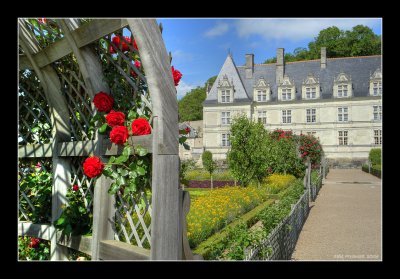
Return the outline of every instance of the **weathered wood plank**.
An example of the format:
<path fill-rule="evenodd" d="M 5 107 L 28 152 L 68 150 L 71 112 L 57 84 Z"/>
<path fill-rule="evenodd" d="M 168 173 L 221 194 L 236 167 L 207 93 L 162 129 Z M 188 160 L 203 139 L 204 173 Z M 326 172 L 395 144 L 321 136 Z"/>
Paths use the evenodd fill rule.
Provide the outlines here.
<path fill-rule="evenodd" d="M 73 31 L 71 34 L 76 42 L 78 47 L 82 47 L 87 45 L 97 40 L 102 37 L 128 25 L 127 21 L 124 19 L 95 19 L 90 22 Z M 39 67 L 43 67 L 52 63 L 71 53 L 73 50 L 69 44 L 66 38 L 63 38 L 56 41 L 56 42 L 35 54 L 33 58 Z M 20 68 L 25 64 L 20 63 Z"/>
<path fill-rule="evenodd" d="M 131 18 L 127 20 L 133 35 L 137 43 L 141 59 L 146 75 L 147 82 L 152 102 L 153 110 L 153 115 L 158 118 L 159 128 L 157 135 L 159 138 L 158 145 L 153 152 L 157 154 L 173 155 L 178 154 L 178 106 L 177 102 L 176 89 L 174 85 L 169 58 L 158 26 L 155 19 L 135 19 Z"/>
<path fill-rule="evenodd" d="M 151 260 L 182 260 L 182 234 L 180 229 L 181 225 L 179 221 L 179 194 L 178 190 L 179 184 L 179 155 L 153 155 L 153 177 L 152 200 L 153 198 L 152 209 L 151 238 Z M 155 175 L 155 170 L 157 170 Z"/>
<path fill-rule="evenodd" d="M 58 148 L 58 155 L 61 156 L 89 156 L 89 155 L 94 153 L 96 146 L 96 142 L 92 140 L 87 140 L 89 141 L 81 141 L 67 142 L 63 142 L 59 143 Z"/>
<path fill-rule="evenodd" d="M 46 240 L 50 240 L 51 238 L 52 228 L 51 230 L 51 225 L 47 224 L 35 224 L 28 222 L 19 222 L 18 225 L 18 235 L 21 236 L 28 236 L 40 238 Z"/>
<path fill-rule="evenodd" d="M 75 249 L 75 250 L 80 251 L 89 255 L 91 255 L 92 251 L 92 237 L 90 236 L 66 236 L 61 233 L 63 232 L 57 231 L 57 243 L 64 246 Z"/>
<path fill-rule="evenodd" d="M 27 55 L 19 55 L 19 70 L 29 69 L 33 69 L 33 67 L 29 60 L 26 56 Z"/>
<path fill-rule="evenodd" d="M 30 144 L 26 145 L 19 145 L 18 148 L 18 157 L 21 158 L 30 157 L 30 158 L 34 157 L 38 158 L 39 157 L 52 157 L 53 153 L 52 146 L 52 144 Z"/>
<path fill-rule="evenodd" d="M 130 136 L 128 139 L 129 144 L 132 146 L 136 146 L 140 145 L 142 147 L 147 149 L 148 153 L 152 153 L 152 144 L 153 138 L 151 134 L 150 135 L 138 136 Z M 122 153 L 124 147 L 123 145 L 119 145 L 112 143 L 109 139 L 105 139 L 103 143 L 103 147 L 102 154 L 106 155 L 107 156 L 123 154 Z"/>
<path fill-rule="evenodd" d="M 150 251 L 146 249 L 136 246 L 114 240 L 104 240 L 100 242 L 100 249 L 99 258 L 103 260 L 150 260 Z"/>

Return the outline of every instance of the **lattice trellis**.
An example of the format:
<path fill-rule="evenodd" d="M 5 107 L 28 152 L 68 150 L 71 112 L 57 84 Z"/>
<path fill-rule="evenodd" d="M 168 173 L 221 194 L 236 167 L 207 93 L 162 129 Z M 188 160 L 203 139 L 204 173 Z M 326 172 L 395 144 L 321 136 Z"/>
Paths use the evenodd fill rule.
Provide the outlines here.
<path fill-rule="evenodd" d="M 140 195 L 133 195 L 131 192 L 125 199 L 118 191 L 116 205 L 116 219 L 114 224 L 115 236 L 116 240 L 122 241 L 146 248 L 150 248 L 151 238 L 150 232 L 151 218 L 151 197 L 150 192 L 147 196 L 143 191 Z"/>
<path fill-rule="evenodd" d="M 53 65 L 60 77 L 62 91 L 67 101 L 71 124 L 71 133 L 72 131 L 71 139 L 72 141 L 87 140 L 93 139 L 94 133 L 94 126 L 89 124 L 92 116 L 93 116 L 92 101 L 88 93 L 81 73 L 79 69 L 79 66 L 74 55 L 71 54 L 54 63 Z"/>
<path fill-rule="evenodd" d="M 44 48 L 50 45 L 56 41 L 62 38 L 63 36 L 62 32 L 57 22 L 53 19 L 48 18 L 44 19 L 37 19 L 31 18 L 33 19 L 24 20 L 26 27 L 30 30 L 32 34 L 34 34 L 41 48 Z"/>
<path fill-rule="evenodd" d="M 51 158 L 37 158 L 29 159 L 20 159 L 18 166 L 18 174 L 19 182 L 18 186 L 19 200 L 18 206 L 19 210 L 19 221 L 29 221 L 35 223 L 49 223 L 51 219 L 52 172 L 52 162 Z M 35 177 L 48 178 L 46 179 L 38 179 L 38 182 L 33 183 Z"/>
<path fill-rule="evenodd" d="M 81 195 L 82 199 L 82 204 L 89 212 L 93 212 L 93 202 L 92 204 L 94 194 L 93 193 L 94 187 L 96 180 L 95 178 L 89 178 L 84 174 L 83 169 L 83 163 L 86 158 L 82 157 L 73 157 L 70 162 L 71 170 L 71 186 L 75 185 L 75 184 L 79 186 L 79 191 Z"/>
<path fill-rule="evenodd" d="M 138 68 L 135 65 L 135 61 L 140 61 L 138 51 L 134 46 L 134 38 L 130 35 L 130 42 L 126 40 L 126 39 L 122 34 L 131 34 L 130 29 L 126 27 L 105 36 L 98 41 L 97 50 L 98 53 L 101 58 L 104 73 L 109 83 L 113 97 L 118 105 L 116 109 L 124 111 L 133 107 L 137 109 L 138 113 L 151 116 L 151 104 L 150 95 L 147 89 L 147 82 L 142 67 Z M 111 41 L 114 36 L 120 37 L 120 44 L 116 45 Z M 115 53 L 111 53 L 112 49 Z"/>
<path fill-rule="evenodd" d="M 19 104 L 19 144 L 37 143 L 38 144 L 50 142 L 52 137 L 51 133 L 53 124 L 52 124 L 47 101 L 45 97 L 43 89 L 38 78 L 33 70 L 20 71 L 19 78 L 19 94 L 18 98 Z"/>

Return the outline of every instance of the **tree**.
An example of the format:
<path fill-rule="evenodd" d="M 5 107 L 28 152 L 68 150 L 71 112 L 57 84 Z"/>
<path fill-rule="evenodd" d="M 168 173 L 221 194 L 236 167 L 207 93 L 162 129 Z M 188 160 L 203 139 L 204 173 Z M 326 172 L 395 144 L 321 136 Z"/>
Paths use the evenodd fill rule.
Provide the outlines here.
<path fill-rule="evenodd" d="M 215 161 L 212 159 L 212 155 L 211 151 L 204 151 L 202 155 L 202 160 L 204 168 L 208 171 L 210 175 L 210 179 L 211 189 L 213 189 L 213 179 L 212 175 L 215 170 L 217 165 Z"/>
<path fill-rule="evenodd" d="M 203 87 L 198 87 L 193 89 L 188 93 L 178 102 L 179 112 L 179 121 L 191 121 L 202 120 L 203 116 L 203 108 L 202 104 L 206 98 L 206 86 L 208 82 L 211 87 L 218 76 L 215 76 L 208 79 Z"/>
<path fill-rule="evenodd" d="M 271 143 L 267 132 L 264 128 L 263 124 L 248 119 L 245 115 L 241 115 L 234 118 L 231 125 L 230 132 L 230 138 L 231 148 L 227 155 L 229 169 L 235 179 L 241 182 L 241 185 L 246 186 L 254 179 L 258 181 L 258 183 L 266 176 L 268 151 L 267 147 Z"/>
<path fill-rule="evenodd" d="M 318 59 L 320 58 L 320 53 L 321 47 L 326 47 L 327 51 L 327 57 L 333 58 L 336 57 L 341 57 L 364 56 L 381 54 L 381 36 L 376 35 L 368 26 L 358 25 L 351 28 L 353 29 L 348 31 L 340 30 L 338 27 L 334 26 L 329 27 L 320 31 L 317 37 L 315 37 L 313 41 L 308 44 L 308 49 L 304 48 L 296 48 L 292 54 L 288 52 L 285 55 L 285 61 L 288 62 L 305 60 Z M 264 64 L 272 63 L 276 63 L 276 57 L 265 60 Z"/>

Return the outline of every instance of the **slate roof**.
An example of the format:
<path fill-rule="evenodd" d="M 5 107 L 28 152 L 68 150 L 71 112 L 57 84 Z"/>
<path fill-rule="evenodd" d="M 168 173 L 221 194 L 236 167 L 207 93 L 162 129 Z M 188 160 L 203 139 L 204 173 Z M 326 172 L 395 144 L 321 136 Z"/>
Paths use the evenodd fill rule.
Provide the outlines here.
<path fill-rule="evenodd" d="M 296 100 L 301 100 L 301 89 L 303 81 L 307 78 L 308 74 L 312 73 L 315 77 L 319 78 L 321 89 L 322 99 L 328 99 L 333 98 L 333 83 L 338 74 L 342 72 L 351 77 L 353 88 L 353 96 L 360 97 L 369 95 L 369 85 L 370 77 L 379 67 L 381 70 L 381 55 L 354 57 L 338 58 L 328 58 L 326 68 L 321 70 L 320 60 L 312 60 L 286 63 L 284 72 L 289 78 L 295 82 L 296 94 Z M 250 103 L 253 99 L 253 87 L 261 76 L 270 84 L 272 93 L 271 98 L 272 102 L 277 100 L 276 69 L 275 64 L 255 64 L 254 67 L 253 79 L 245 79 L 245 66 L 237 66 L 235 72 L 231 65 L 235 65 L 229 54 L 211 90 L 204 103 L 216 103 L 217 97 L 217 90 L 218 80 L 222 77 L 221 73 L 228 74 L 229 81 L 236 71 L 240 77 L 236 79 L 242 81 L 245 90 L 245 95 L 240 91 L 236 93 L 234 102 L 243 102 L 246 98 Z M 234 81 L 235 89 L 238 90 L 237 86 Z M 236 97 L 241 99 L 237 101 Z"/>

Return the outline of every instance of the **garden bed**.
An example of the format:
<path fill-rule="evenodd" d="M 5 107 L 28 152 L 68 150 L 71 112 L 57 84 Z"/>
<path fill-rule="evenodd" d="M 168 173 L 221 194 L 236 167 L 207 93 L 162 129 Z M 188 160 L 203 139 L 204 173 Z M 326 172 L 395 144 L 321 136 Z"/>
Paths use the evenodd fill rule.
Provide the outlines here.
<path fill-rule="evenodd" d="M 208 180 L 202 180 L 204 181 L 196 180 L 190 180 L 189 183 L 188 188 L 211 188 L 211 182 Z M 235 182 L 233 181 L 213 181 L 213 188 L 219 188 L 227 186 L 235 186 Z M 240 185 L 240 183 L 236 183 L 236 185 Z"/>

